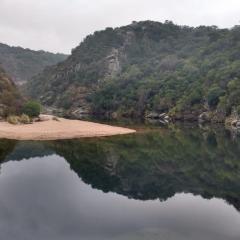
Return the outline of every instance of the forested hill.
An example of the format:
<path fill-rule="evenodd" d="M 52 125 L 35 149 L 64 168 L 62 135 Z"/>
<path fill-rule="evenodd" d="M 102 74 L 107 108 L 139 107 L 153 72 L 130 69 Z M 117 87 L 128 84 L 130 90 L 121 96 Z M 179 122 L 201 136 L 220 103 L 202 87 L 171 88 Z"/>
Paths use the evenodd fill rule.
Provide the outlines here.
<path fill-rule="evenodd" d="M 34 51 L 29 49 L 25 49 L 20 47 L 11 47 L 5 44 L 0 43 L 0 62 L 8 74 L 11 76 L 15 83 L 20 84 L 27 81 L 35 75 L 39 73 L 47 66 L 54 65 L 61 61 L 65 60 L 67 56 L 63 54 L 55 54 L 47 52 L 41 51 Z"/>
<path fill-rule="evenodd" d="M 134 22 L 130 25 L 114 29 L 108 28 L 90 35 L 76 48 L 72 51 L 72 55 L 65 61 L 55 66 L 47 68 L 39 75 L 33 78 L 27 86 L 27 93 L 41 100 L 43 104 L 68 109 L 85 108 L 95 113 L 112 114 L 116 116 L 144 116 L 148 111 L 167 112 L 174 118 L 195 119 L 201 113 L 206 111 L 211 112 L 211 117 L 217 121 L 221 121 L 235 109 L 240 111 L 240 26 L 236 26 L 231 29 L 219 29 L 214 26 L 201 26 L 196 28 L 176 25 L 169 21 L 163 23 L 148 21 Z"/>
<path fill-rule="evenodd" d="M 10 79 L 1 66 L 0 67 L 0 118 L 1 118 L 11 113 L 15 113 L 18 109 L 21 104 L 22 100 L 22 99 L 15 85 L 11 79 Z"/>

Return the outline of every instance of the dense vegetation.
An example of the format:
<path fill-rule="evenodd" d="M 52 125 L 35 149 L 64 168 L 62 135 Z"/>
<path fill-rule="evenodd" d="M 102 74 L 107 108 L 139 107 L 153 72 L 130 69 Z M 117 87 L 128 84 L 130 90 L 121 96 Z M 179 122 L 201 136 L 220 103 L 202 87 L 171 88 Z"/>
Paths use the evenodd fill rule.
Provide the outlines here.
<path fill-rule="evenodd" d="M 197 27 L 179 26 L 167 21 L 163 23 L 145 21 L 114 29 L 108 28 L 103 31 L 99 31 L 87 37 L 77 48 L 72 51 L 72 55 L 64 62 L 47 69 L 41 74 L 35 77 L 27 86 L 28 94 L 41 100 L 43 104 L 66 109 L 86 108 L 94 113 L 119 116 L 144 116 L 148 111 L 169 112 L 174 118 L 195 120 L 203 111 L 211 112 L 211 118 L 215 121 L 222 121 L 235 110 L 240 112 L 240 26 L 236 26 L 231 29 L 219 29 L 215 26 L 203 26 Z"/>
<path fill-rule="evenodd" d="M 41 105 L 38 102 L 34 101 L 28 101 L 30 102 L 26 102 L 23 106 L 22 111 L 22 113 L 27 115 L 28 116 L 33 118 L 34 117 L 38 117 L 40 114 L 41 109 Z"/>
<path fill-rule="evenodd" d="M 18 91 L 15 85 L 2 68 L 0 66 L 0 118 L 3 117 L 5 117 L 10 114 L 14 114 L 20 111 L 20 109 L 23 100 Z"/>
<path fill-rule="evenodd" d="M 20 84 L 29 80 L 30 78 L 39 73 L 47 66 L 56 64 L 61 61 L 65 60 L 67 56 L 63 54 L 55 54 L 47 52 L 41 51 L 34 51 L 29 49 L 25 49 L 20 47 L 11 47 L 5 44 L 0 44 L 0 62 L 8 74 L 10 75 L 14 82 Z"/>

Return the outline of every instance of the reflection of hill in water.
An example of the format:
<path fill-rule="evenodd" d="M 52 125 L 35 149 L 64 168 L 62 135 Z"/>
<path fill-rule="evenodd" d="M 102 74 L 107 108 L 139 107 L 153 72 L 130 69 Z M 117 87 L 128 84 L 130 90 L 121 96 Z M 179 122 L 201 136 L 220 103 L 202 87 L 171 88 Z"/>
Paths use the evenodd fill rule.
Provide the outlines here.
<path fill-rule="evenodd" d="M 141 134 L 98 139 L 71 140 L 39 143 L 34 147 L 45 147 L 49 153 L 53 151 L 62 156 L 68 161 L 71 167 L 79 176 L 83 181 L 95 188 L 103 190 L 105 192 L 111 191 L 133 198 L 142 200 L 155 199 L 165 200 L 181 192 L 191 193 L 203 196 L 205 198 L 210 198 L 215 197 L 224 199 L 240 210 L 240 142 L 232 141 L 226 131 L 203 131 L 197 128 L 191 129 L 180 129 L 149 131 Z"/>
<path fill-rule="evenodd" d="M 0 163 L 4 161 L 5 159 L 6 161 L 7 156 L 13 152 L 14 152 L 14 149 L 16 145 L 16 141 L 8 140 L 1 140 L 0 143 Z"/>
<path fill-rule="evenodd" d="M 13 151 L 6 156 L 5 161 L 12 160 L 17 160 L 28 159 L 34 157 L 41 157 L 51 155 L 55 152 L 49 148 L 46 144 L 41 144 L 40 142 L 28 141 L 18 141 L 20 142 L 15 141 L 15 146 L 14 151 Z"/>

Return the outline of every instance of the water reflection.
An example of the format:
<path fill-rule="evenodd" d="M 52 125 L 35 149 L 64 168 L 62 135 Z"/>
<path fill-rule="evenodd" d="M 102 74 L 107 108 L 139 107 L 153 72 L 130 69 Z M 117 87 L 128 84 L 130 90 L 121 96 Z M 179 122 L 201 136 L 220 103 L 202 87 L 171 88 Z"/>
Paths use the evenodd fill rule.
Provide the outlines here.
<path fill-rule="evenodd" d="M 240 209 L 240 141 L 233 141 L 227 131 L 220 129 L 208 129 L 190 128 L 157 129 L 150 130 L 136 135 L 120 136 L 110 138 L 74 140 L 47 142 L 19 142 L 3 140 L 0 143 L 0 159 L 2 163 L 2 168 L 0 176 L 0 235 L 1 239 L 91 239 L 105 240 L 110 239 L 172 239 L 176 240 L 187 239 L 209 239 L 214 240 L 239 239 Z"/>
<path fill-rule="evenodd" d="M 51 143 L 52 147 L 57 154 L 64 157 L 70 164 L 71 168 L 76 172 L 82 180 L 95 188 L 103 190 L 105 192 L 115 192 L 130 198 L 145 200 L 154 199 L 166 200 L 177 193 L 186 192 L 202 196 L 206 198 L 216 197 L 225 199 L 239 210 L 240 206 L 240 143 L 236 141 L 234 143 L 226 131 L 217 131 L 203 132 L 197 128 L 191 129 L 178 129 L 156 131 L 156 130 L 134 136 L 107 138 L 99 141 L 94 140 L 64 141 Z"/>

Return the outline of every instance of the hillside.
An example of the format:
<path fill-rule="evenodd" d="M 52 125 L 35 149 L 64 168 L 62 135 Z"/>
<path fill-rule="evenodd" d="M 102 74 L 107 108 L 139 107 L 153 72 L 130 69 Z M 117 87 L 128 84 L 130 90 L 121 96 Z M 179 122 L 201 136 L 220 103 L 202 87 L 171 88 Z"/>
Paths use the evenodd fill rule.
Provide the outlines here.
<path fill-rule="evenodd" d="M 240 27 L 236 26 L 231 29 L 219 29 L 214 26 L 201 26 L 196 28 L 176 25 L 169 21 L 163 23 L 148 21 L 134 22 L 130 25 L 114 29 L 108 28 L 103 31 L 99 31 L 89 36 L 76 48 L 72 52 L 71 56 L 62 63 L 45 69 L 42 73 L 35 77 L 27 84 L 26 88 L 29 95 L 40 100 L 45 105 L 64 109 L 68 111 L 86 111 L 93 113 L 115 116 L 142 117 L 148 112 L 167 112 L 176 119 L 196 120 L 201 113 L 207 111 L 211 113 L 211 119 L 215 121 L 223 121 L 227 115 L 236 110 L 240 112 Z"/>
<path fill-rule="evenodd" d="M 17 84 L 21 84 L 27 81 L 35 75 L 39 73 L 47 66 L 56 64 L 61 61 L 65 60 L 67 56 L 63 54 L 55 54 L 47 52 L 41 51 L 34 51 L 29 49 L 25 49 L 20 47 L 11 47 L 5 44 L 0 43 L 0 62 L 6 71 Z"/>
<path fill-rule="evenodd" d="M 15 85 L 12 80 L 8 77 L 4 70 L 0 67 L 0 118 L 3 117 L 9 113 L 15 113 L 15 111 L 17 111 L 19 106 L 20 106 L 22 99 Z"/>

